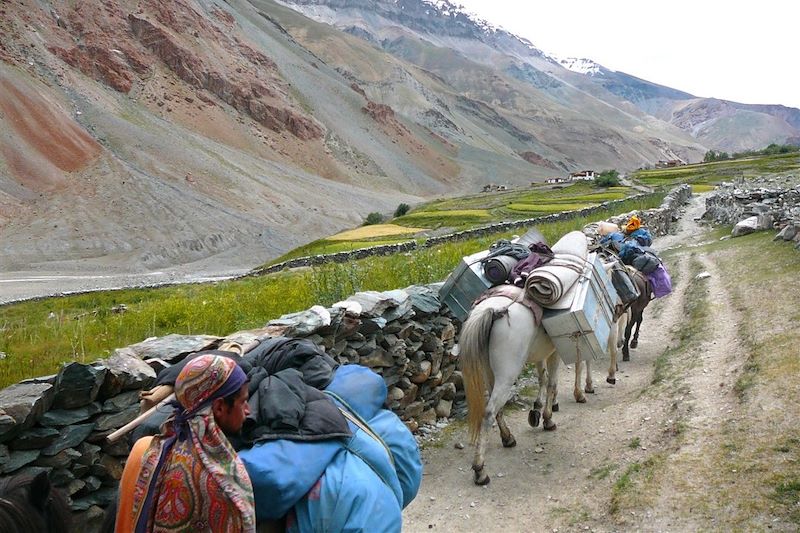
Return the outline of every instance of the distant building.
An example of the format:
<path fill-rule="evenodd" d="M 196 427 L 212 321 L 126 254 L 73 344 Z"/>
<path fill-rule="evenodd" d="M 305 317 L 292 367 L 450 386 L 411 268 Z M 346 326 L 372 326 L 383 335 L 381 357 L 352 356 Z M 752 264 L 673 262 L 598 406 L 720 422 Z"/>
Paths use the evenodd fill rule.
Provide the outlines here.
<path fill-rule="evenodd" d="M 566 183 L 570 181 L 570 179 L 565 177 L 549 177 L 551 178 L 546 178 L 545 183 L 550 184 Z"/>
<path fill-rule="evenodd" d="M 655 165 L 656 168 L 664 168 L 680 166 L 687 164 L 680 159 L 673 159 L 671 160 L 659 160 Z"/>
<path fill-rule="evenodd" d="M 504 191 L 508 190 L 506 185 L 500 185 L 492 183 L 490 183 L 483 186 L 482 192 Z"/>
<path fill-rule="evenodd" d="M 593 181 L 596 177 L 596 172 L 593 170 L 583 170 L 578 172 L 574 172 L 570 174 L 570 181 Z"/>

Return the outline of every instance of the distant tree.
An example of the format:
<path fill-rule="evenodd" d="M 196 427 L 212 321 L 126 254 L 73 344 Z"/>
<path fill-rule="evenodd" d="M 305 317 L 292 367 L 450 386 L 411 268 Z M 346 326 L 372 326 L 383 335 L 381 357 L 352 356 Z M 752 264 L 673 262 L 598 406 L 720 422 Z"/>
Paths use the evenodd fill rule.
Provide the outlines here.
<path fill-rule="evenodd" d="M 615 169 L 601 171 L 594 181 L 595 185 L 601 187 L 608 187 L 617 186 L 620 184 L 619 179 L 619 172 Z"/>
<path fill-rule="evenodd" d="M 404 203 L 400 203 L 397 207 L 394 213 L 394 217 L 399 217 L 405 215 L 410 210 L 410 206 L 408 204 Z"/>
<path fill-rule="evenodd" d="M 383 222 L 384 218 L 382 214 L 378 212 L 372 212 L 368 214 L 363 225 L 370 225 L 379 224 Z"/>

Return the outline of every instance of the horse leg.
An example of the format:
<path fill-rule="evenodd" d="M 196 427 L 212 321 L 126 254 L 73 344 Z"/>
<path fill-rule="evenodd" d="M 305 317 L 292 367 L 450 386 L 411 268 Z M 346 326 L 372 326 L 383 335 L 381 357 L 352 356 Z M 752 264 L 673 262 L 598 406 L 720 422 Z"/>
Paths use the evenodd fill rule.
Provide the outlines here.
<path fill-rule="evenodd" d="M 485 485 L 489 483 L 490 479 L 488 475 L 484 473 L 485 460 L 484 458 L 487 440 L 487 435 L 491 428 L 491 413 L 487 410 L 486 415 L 481 425 L 479 437 L 475 449 L 475 453 L 472 466 L 474 473 L 474 483 L 478 485 Z"/>
<path fill-rule="evenodd" d="M 611 384 L 615 384 L 616 382 L 615 374 L 617 369 L 617 359 L 618 355 L 617 351 L 621 332 L 621 322 L 625 314 L 619 317 L 617 322 L 611 329 L 608 345 L 610 358 L 610 362 L 608 371 L 608 375 L 606 379 L 607 383 Z"/>
<path fill-rule="evenodd" d="M 575 378 L 574 382 L 573 395 L 577 403 L 585 403 L 586 401 L 585 395 L 581 389 L 580 384 L 581 376 L 582 360 L 579 356 L 575 362 Z"/>
<path fill-rule="evenodd" d="M 537 371 L 539 387 L 536 400 L 534 402 L 534 407 L 529 411 L 528 422 L 531 427 L 538 427 L 541 416 L 541 412 L 546 400 L 546 370 L 543 362 L 538 361 L 535 363 Z"/>
<path fill-rule="evenodd" d="M 643 312 L 640 312 L 637 317 L 635 323 L 636 327 L 635 328 L 635 332 L 632 339 L 630 343 L 630 348 L 634 349 L 637 348 L 638 344 L 639 329 L 643 320 Z"/>
<path fill-rule="evenodd" d="M 543 413 L 543 429 L 547 431 L 551 431 L 556 429 L 556 425 L 552 420 L 552 414 L 555 409 L 555 401 L 557 394 L 557 372 L 560 360 L 556 353 L 552 353 L 547 359 L 548 382 L 547 385 L 547 398 Z"/>
<path fill-rule="evenodd" d="M 626 326 L 625 331 L 623 347 L 622 348 L 623 356 L 622 361 L 630 361 L 629 343 L 633 326 L 633 322 L 631 319 Z"/>
<path fill-rule="evenodd" d="M 483 420 L 472 466 L 474 473 L 474 483 L 477 485 L 485 485 L 490 482 L 490 478 L 485 471 L 485 451 L 488 439 L 488 434 L 491 429 L 493 421 L 497 418 L 499 424 L 502 417 L 501 410 L 510 397 L 514 379 L 508 380 L 509 379 L 498 380 L 496 375 L 496 379 L 489 398 Z M 506 438 L 502 431 L 504 426 L 510 440 L 514 439 L 504 421 L 500 424 L 501 434 L 504 446 L 506 442 Z"/>
<path fill-rule="evenodd" d="M 502 410 L 496 414 L 496 419 L 500 432 L 501 436 L 501 440 L 504 447 L 508 448 L 516 446 L 516 441 L 505 421 Z"/>
<path fill-rule="evenodd" d="M 587 359 L 585 362 L 586 364 L 586 372 L 585 385 L 584 392 L 591 394 L 595 393 L 591 376 L 590 360 Z"/>

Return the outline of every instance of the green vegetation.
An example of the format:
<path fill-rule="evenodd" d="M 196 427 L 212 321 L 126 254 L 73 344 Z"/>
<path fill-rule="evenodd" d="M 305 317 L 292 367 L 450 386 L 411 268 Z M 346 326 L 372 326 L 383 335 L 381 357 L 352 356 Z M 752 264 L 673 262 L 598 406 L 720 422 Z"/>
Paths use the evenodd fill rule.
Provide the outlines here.
<path fill-rule="evenodd" d="M 642 500 L 646 499 L 645 494 L 637 489 L 651 481 L 665 461 L 665 456 L 662 454 L 656 454 L 641 462 L 635 462 L 629 465 L 623 474 L 617 480 L 612 487 L 611 500 L 609 508 L 609 513 L 613 515 L 618 514 L 623 507 L 635 502 L 640 505 L 647 504 Z M 637 494 L 636 498 L 633 493 Z"/>
<path fill-rule="evenodd" d="M 363 290 L 386 290 L 444 280 L 464 256 L 486 248 L 498 239 L 512 237 L 511 230 L 478 238 L 448 243 L 395 256 L 377 256 L 344 264 L 332 263 L 313 268 L 208 284 L 186 285 L 160 288 L 96 292 L 0 306 L 0 325 L 3 331 L 0 349 L 7 356 L 0 360 L 0 388 L 26 378 L 54 373 L 62 362 L 74 361 L 88 362 L 109 355 L 116 348 L 135 343 L 152 336 L 162 336 L 170 333 L 224 335 L 240 330 L 256 328 L 281 315 L 306 309 L 315 304 L 328 305 Z M 537 226 L 549 242 L 553 242 L 569 231 L 582 228 L 585 224 L 626 211 L 651 208 L 660 204 L 663 195 L 650 195 L 595 214 Z M 129 311 L 119 314 L 111 313 L 111 307 L 124 303 Z M 343 247 L 352 243 L 337 243 Z"/>
<path fill-rule="evenodd" d="M 602 171 L 595 179 L 594 184 L 600 187 L 608 187 L 617 186 L 620 184 L 619 179 L 619 172 L 615 169 Z"/>
<path fill-rule="evenodd" d="M 711 321 L 711 311 L 705 288 L 707 281 L 694 278 L 702 271 L 702 265 L 696 260 L 692 258 L 688 275 L 692 280 L 689 284 L 683 303 L 683 320 L 677 335 L 677 346 L 668 346 L 661 355 L 656 358 L 652 380 L 654 386 L 668 381 L 677 387 L 679 381 L 684 380 L 687 369 L 686 363 L 674 363 L 675 357 L 694 348 L 705 339 Z M 698 364 L 698 360 L 694 359 L 693 364 Z M 674 268 L 669 269 L 673 271 L 678 271 Z"/>
<path fill-rule="evenodd" d="M 405 203 L 400 203 L 402 204 L 399 204 L 395 211 L 393 216 L 396 218 L 405 215 L 410 210 L 410 206 L 409 205 Z"/>
<path fill-rule="evenodd" d="M 692 510 L 693 523 L 714 523 L 716 529 L 728 531 L 753 531 L 763 529 L 765 516 L 776 529 L 795 530 L 800 526 L 800 511 L 796 505 L 800 490 L 800 424 L 794 407 L 800 402 L 800 392 L 795 383 L 800 370 L 797 348 L 800 332 L 793 326 L 800 317 L 797 307 L 800 288 L 795 282 L 800 256 L 791 243 L 771 241 L 775 232 L 760 232 L 720 242 L 719 237 L 731 231 L 729 227 L 708 231 L 703 245 L 673 252 L 683 261 L 682 276 L 691 280 L 684 294 L 682 322 L 675 331 L 680 346 L 671 348 L 656 364 L 654 381 L 660 384 L 649 393 L 672 398 L 668 424 L 663 430 L 658 454 L 666 454 L 662 463 L 657 455 L 652 470 L 641 461 L 625 470 L 612 489 L 611 509 L 617 516 L 647 508 L 666 485 L 680 493 L 674 507 Z M 708 389 L 698 393 L 690 380 L 707 365 L 703 356 L 710 334 L 722 320 L 735 322 L 734 352 L 713 355 L 731 372 L 719 381 L 718 392 Z M 696 398 L 717 396 L 716 400 L 729 408 L 713 412 L 714 431 L 687 417 L 697 409 Z M 696 271 L 707 268 L 713 273 L 710 280 L 695 280 Z M 685 453 L 684 439 L 692 443 L 692 453 Z M 780 286 L 781 298 L 769 297 Z M 684 472 L 692 472 L 693 481 L 687 481 Z M 724 304 L 730 312 L 716 313 Z M 729 390 L 738 393 L 732 403 Z M 749 416 L 761 408 L 764 415 Z M 721 293 L 708 292 L 712 286 Z M 702 254 L 702 263 L 693 257 Z"/>
<path fill-rule="evenodd" d="M 364 225 L 368 225 L 379 224 L 383 222 L 384 218 L 382 214 L 378 212 L 372 212 L 368 214 L 365 220 Z"/>
<path fill-rule="evenodd" d="M 635 172 L 632 177 L 639 182 L 656 187 L 670 187 L 680 183 L 699 184 L 709 185 L 741 178 L 746 179 L 765 175 L 795 172 L 800 170 L 800 151 L 790 153 L 754 156 L 741 159 L 718 161 L 660 169 L 642 170 Z"/>
<path fill-rule="evenodd" d="M 780 145 L 773 143 L 761 150 L 750 150 L 742 152 L 737 152 L 730 155 L 726 152 L 723 152 L 711 150 L 706 153 L 704 157 L 704 162 L 721 161 L 731 159 L 740 159 L 763 155 L 769 155 L 786 154 L 794 152 L 800 152 L 800 146 L 792 145 Z"/>
<path fill-rule="evenodd" d="M 600 467 L 591 470 L 588 477 L 592 479 L 602 480 L 609 476 L 611 472 L 617 468 L 615 464 L 607 464 Z"/>

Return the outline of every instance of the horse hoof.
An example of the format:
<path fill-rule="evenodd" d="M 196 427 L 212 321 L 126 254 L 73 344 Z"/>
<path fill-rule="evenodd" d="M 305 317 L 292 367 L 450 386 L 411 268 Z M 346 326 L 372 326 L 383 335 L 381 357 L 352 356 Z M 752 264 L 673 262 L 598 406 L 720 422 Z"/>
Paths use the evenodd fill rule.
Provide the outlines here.
<path fill-rule="evenodd" d="M 585 393 L 593 394 L 595 393 L 595 389 L 591 387 L 586 387 L 584 390 Z"/>
<path fill-rule="evenodd" d="M 557 425 L 556 424 L 551 422 L 549 426 L 545 423 L 542 428 L 546 431 L 553 431 L 557 429 Z"/>
<path fill-rule="evenodd" d="M 612 385 L 616 384 L 616 378 L 607 377 L 606 379 L 607 383 L 612 384 Z"/>
<path fill-rule="evenodd" d="M 585 397 L 586 396 L 581 396 L 583 397 L 576 398 L 576 402 L 579 403 L 586 403 L 587 401 Z M 553 409 L 554 411 L 556 410 L 554 409 Z"/>
<path fill-rule="evenodd" d="M 514 447 L 518 444 L 512 434 L 507 441 L 505 440 L 504 439 L 502 443 L 505 448 L 510 448 Z"/>
<path fill-rule="evenodd" d="M 530 410 L 528 417 L 528 422 L 531 427 L 538 427 L 541 418 L 541 414 L 539 410 Z"/>
<path fill-rule="evenodd" d="M 633 349 L 637 348 L 638 344 L 638 340 L 632 340 L 629 345 L 631 349 Z"/>
<path fill-rule="evenodd" d="M 630 356 L 628 355 L 623 355 L 622 361 L 626 362 L 630 361 Z"/>
<path fill-rule="evenodd" d="M 481 471 L 480 473 L 476 471 L 474 475 L 474 484 L 480 486 L 486 485 L 490 483 L 490 477 L 486 474 Z"/>
<path fill-rule="evenodd" d="M 559 405 L 560 404 L 556 403 L 552 405 L 552 412 L 558 412 L 559 410 Z"/>

